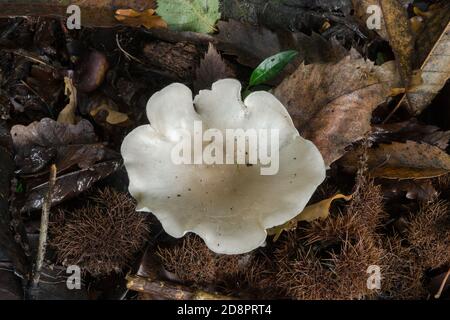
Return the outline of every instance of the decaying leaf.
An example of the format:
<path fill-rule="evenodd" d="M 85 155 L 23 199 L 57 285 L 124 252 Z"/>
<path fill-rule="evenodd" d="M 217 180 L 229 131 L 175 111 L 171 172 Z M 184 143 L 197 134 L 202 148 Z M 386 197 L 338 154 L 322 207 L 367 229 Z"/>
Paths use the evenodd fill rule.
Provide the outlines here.
<path fill-rule="evenodd" d="M 328 41 L 320 35 L 314 33 L 310 36 L 300 33 L 294 33 L 282 31 L 275 32 L 263 27 L 239 22 L 234 20 L 228 21 L 220 21 L 218 24 L 219 33 L 216 37 L 217 41 L 217 47 L 222 50 L 227 54 L 237 56 L 238 62 L 249 67 L 256 68 L 261 61 L 282 51 L 289 50 L 297 50 L 299 53 L 299 61 L 304 60 L 306 64 L 317 62 L 337 62 L 346 54 L 346 50 L 334 41 Z"/>
<path fill-rule="evenodd" d="M 437 177 L 445 174 L 450 171 L 450 156 L 444 151 L 437 147 L 428 144 L 411 141 L 404 143 L 393 142 L 390 144 L 381 144 L 368 150 L 368 166 L 371 176 L 390 179 L 421 179 Z M 361 148 L 357 148 L 356 150 L 348 153 L 342 158 L 341 164 L 346 171 L 356 172 L 360 156 L 363 152 Z"/>
<path fill-rule="evenodd" d="M 52 199 L 52 205 L 55 205 L 69 198 L 71 198 L 92 187 L 95 182 L 107 177 L 120 168 L 122 162 L 118 160 L 112 160 L 99 163 L 87 168 L 83 169 L 63 175 L 57 178 Z M 41 209 L 46 194 L 48 189 L 48 182 L 45 182 L 34 187 L 27 191 L 26 198 L 21 209 L 22 212 L 26 212 Z"/>
<path fill-rule="evenodd" d="M 90 115 L 95 119 L 101 112 L 105 112 L 106 116 L 105 120 L 108 124 L 115 125 L 121 125 L 129 121 L 129 118 L 127 114 L 120 112 L 115 104 L 110 103 L 107 101 L 103 101 L 96 106 L 94 106 L 90 111 Z"/>
<path fill-rule="evenodd" d="M 152 9 L 148 9 L 141 12 L 131 9 L 120 9 L 115 11 L 115 18 L 122 23 L 128 26 L 138 27 L 143 26 L 148 29 L 155 28 L 167 28 L 167 23 L 159 16 L 155 15 L 156 11 Z"/>
<path fill-rule="evenodd" d="M 370 124 L 373 110 L 387 99 L 391 88 L 399 82 L 393 61 L 377 67 L 372 62 L 364 60 L 354 49 L 349 55 L 337 63 L 333 64 L 323 64 L 301 65 L 291 76 L 287 78 L 274 90 L 274 94 L 284 103 L 293 119 L 296 126 L 304 137 L 313 141 L 321 152 L 328 166 L 344 154 L 346 148 L 354 142 L 363 138 L 366 133 L 370 131 Z"/>
<path fill-rule="evenodd" d="M 16 125 L 11 130 L 14 148 L 16 152 L 15 160 L 16 166 L 16 173 L 28 177 L 37 177 L 43 175 L 47 176 L 48 172 L 47 168 L 53 163 L 57 165 L 58 173 L 63 172 L 73 167 L 83 168 L 88 168 L 98 162 L 120 158 L 119 154 L 112 150 L 108 149 L 105 145 L 98 143 L 92 125 L 86 120 L 82 120 L 76 125 L 65 124 L 59 123 L 47 118 L 43 118 L 40 122 L 35 122 L 27 126 Z"/>
<path fill-rule="evenodd" d="M 383 181 L 382 188 L 385 199 L 390 200 L 392 199 L 405 198 L 412 200 L 418 200 L 423 202 L 430 201 L 436 198 L 437 194 L 438 194 L 431 181 L 431 180 L 423 179 L 425 180 L 399 180 L 401 181 L 391 180 Z"/>
<path fill-rule="evenodd" d="M 383 17 L 389 38 L 390 44 L 395 54 L 401 77 L 405 88 L 409 86 L 410 79 L 412 75 L 413 68 L 414 38 L 408 17 L 407 9 L 399 0 L 379 0 L 380 5 L 383 12 Z"/>
<path fill-rule="evenodd" d="M 297 226 L 298 222 L 303 221 L 311 222 L 318 219 L 324 219 L 328 217 L 331 205 L 334 200 L 343 199 L 346 201 L 350 201 L 352 199 L 352 195 L 346 196 L 342 194 L 337 194 L 337 195 L 314 204 L 306 207 L 298 216 L 292 219 L 286 223 L 280 226 L 275 227 L 267 231 L 269 235 L 275 235 L 274 240 L 275 242 L 279 237 L 283 231 L 288 231 L 293 229 Z"/>
<path fill-rule="evenodd" d="M 194 88 L 195 92 L 205 89 L 210 89 L 212 84 L 217 81 L 221 79 L 230 78 L 234 78 L 234 73 L 231 69 L 226 63 L 223 59 L 220 54 L 210 42 L 209 46 L 208 51 L 205 55 L 204 59 L 200 62 L 200 66 L 196 69 L 196 78 L 194 81 Z"/>
<path fill-rule="evenodd" d="M 159 0 L 158 3 L 157 13 L 166 21 L 171 29 L 179 31 L 191 31 L 205 33 L 210 33 L 214 31 L 216 22 L 220 19 L 219 4 L 219 0 Z"/>
<path fill-rule="evenodd" d="M 449 22 L 438 40 L 423 64 L 421 68 L 421 74 L 423 82 L 420 84 L 409 88 L 407 93 L 409 110 L 413 114 L 419 114 L 431 103 L 434 98 L 444 86 L 450 77 L 450 22 Z"/>
<path fill-rule="evenodd" d="M 95 134 L 94 129 L 90 122 L 86 120 L 82 120 L 75 125 L 59 123 L 49 118 L 43 118 L 42 120 L 34 122 L 27 126 L 19 125 L 12 126 L 11 135 L 16 153 L 21 153 L 25 152 L 27 148 L 30 148 L 34 145 L 46 147 L 58 145 L 77 144 L 84 144 L 96 142 L 97 138 Z"/>
<path fill-rule="evenodd" d="M 416 118 L 415 118 L 402 122 L 378 125 L 374 125 L 372 129 L 371 138 L 374 142 L 381 143 L 387 143 L 392 141 L 403 142 L 410 140 L 418 142 L 422 142 L 436 146 L 443 150 L 447 149 L 450 138 L 450 131 L 442 131 L 439 127 L 431 125 L 426 125 L 418 122 Z"/>
<path fill-rule="evenodd" d="M 77 117 L 75 113 L 77 108 L 77 91 L 72 80 L 68 77 L 64 77 L 65 87 L 65 95 L 69 97 L 69 102 L 66 106 L 60 113 L 57 120 L 60 123 L 69 124 L 73 125 L 77 123 Z"/>

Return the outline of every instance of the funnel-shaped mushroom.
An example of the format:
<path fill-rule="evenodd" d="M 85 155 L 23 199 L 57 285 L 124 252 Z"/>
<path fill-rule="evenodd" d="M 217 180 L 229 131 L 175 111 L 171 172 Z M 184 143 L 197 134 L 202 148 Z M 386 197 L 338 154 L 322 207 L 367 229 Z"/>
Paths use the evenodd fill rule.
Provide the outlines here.
<path fill-rule="evenodd" d="M 151 124 L 138 127 L 125 138 L 121 150 L 130 181 L 129 191 L 138 202 L 138 211 L 152 212 L 159 220 L 167 233 L 178 238 L 190 231 L 198 234 L 213 252 L 228 254 L 239 254 L 248 252 L 264 244 L 267 235 L 266 229 L 283 224 L 301 212 L 318 186 L 325 178 L 325 165 L 320 153 L 313 143 L 302 138 L 294 126 L 292 120 L 284 106 L 272 94 L 265 92 L 251 93 L 242 103 L 240 82 L 229 78 L 213 83 L 212 90 L 202 90 L 193 101 L 191 90 L 182 84 L 172 84 L 152 96 L 147 105 L 147 115 Z M 268 152 L 277 163 L 270 168 L 259 158 L 266 153 L 259 153 L 257 162 L 249 162 L 250 135 L 245 138 L 245 147 L 239 146 L 235 138 L 232 149 L 228 143 L 222 151 L 218 147 L 213 154 L 219 158 L 223 152 L 224 159 L 232 158 L 244 150 L 246 162 L 238 164 L 208 164 L 201 160 L 201 154 L 193 152 L 192 163 L 175 163 L 173 158 L 174 150 L 187 134 L 198 135 L 198 121 L 203 125 L 201 129 L 216 133 L 199 144 L 205 150 L 222 136 L 228 138 L 227 131 L 262 132 L 274 133 L 278 141 L 258 139 L 258 148 Z M 189 140 L 187 146 L 198 146 L 198 142 Z M 273 149 L 279 143 L 279 148 Z"/>

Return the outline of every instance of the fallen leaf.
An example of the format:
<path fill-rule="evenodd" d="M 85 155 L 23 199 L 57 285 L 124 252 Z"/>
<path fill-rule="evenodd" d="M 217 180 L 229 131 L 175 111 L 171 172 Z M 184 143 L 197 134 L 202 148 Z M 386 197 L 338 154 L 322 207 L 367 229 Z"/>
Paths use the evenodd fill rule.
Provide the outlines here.
<path fill-rule="evenodd" d="M 73 84 L 73 80 L 68 77 L 64 77 L 65 87 L 65 95 L 69 97 L 69 102 L 66 106 L 60 113 L 57 120 L 59 123 L 72 124 L 76 124 L 78 119 L 75 113 L 77 108 L 77 90 Z"/>
<path fill-rule="evenodd" d="M 328 166 L 338 159 L 345 153 L 345 149 L 354 142 L 363 138 L 371 129 L 370 124 L 373 110 L 387 99 L 391 87 L 398 83 L 398 78 L 393 62 L 388 62 L 381 66 L 376 66 L 371 62 L 365 60 L 353 49 L 349 55 L 337 63 L 302 65 L 290 76 L 283 81 L 274 91 L 279 100 L 286 106 L 296 126 L 304 137 L 314 142 L 321 152 Z"/>
<path fill-rule="evenodd" d="M 157 14 L 163 18 L 168 24 L 170 29 L 177 31 L 190 31 L 204 33 L 212 33 L 215 29 L 216 22 L 220 19 L 219 4 L 219 0 L 158 0 Z"/>
<path fill-rule="evenodd" d="M 119 169 L 121 165 L 121 161 L 117 160 L 112 160 L 99 163 L 87 168 L 59 176 L 56 180 L 56 182 L 52 199 L 52 206 L 58 204 L 67 199 L 72 198 L 92 187 L 95 182 L 107 177 Z M 48 182 L 45 182 L 34 187 L 27 191 L 25 199 L 20 212 L 26 212 L 41 209 L 48 189 Z"/>
<path fill-rule="evenodd" d="M 205 55 L 204 59 L 202 59 L 199 66 L 196 70 L 196 78 L 194 81 L 194 88 L 195 92 L 205 89 L 210 89 L 213 83 L 219 80 L 227 78 L 233 78 L 235 77 L 234 73 L 231 69 L 223 59 L 220 54 L 210 42 L 209 46 L 208 51 Z"/>
<path fill-rule="evenodd" d="M 49 118 L 43 118 L 42 120 L 34 122 L 27 126 L 20 125 L 16 125 L 11 128 L 11 135 L 15 151 L 19 153 L 24 149 L 36 145 L 45 146 L 56 145 L 79 144 L 83 144 L 96 142 L 97 138 L 95 134 L 94 129 L 90 122 L 84 119 L 77 123 L 76 125 L 64 124 L 59 123 Z"/>
<path fill-rule="evenodd" d="M 129 118 L 127 114 L 120 112 L 115 104 L 110 103 L 107 101 L 103 101 L 96 106 L 95 106 L 90 110 L 90 114 L 95 120 L 99 113 L 104 112 L 107 114 L 105 120 L 108 124 L 115 125 L 121 125 L 129 121 Z"/>
<path fill-rule="evenodd" d="M 428 144 L 411 141 L 404 143 L 393 142 L 390 144 L 381 144 L 368 150 L 368 161 L 367 165 L 370 173 L 373 177 L 377 177 L 391 179 L 423 179 L 437 177 L 445 174 L 450 171 L 450 156 L 444 151 L 437 147 Z M 351 172 L 356 172 L 362 151 L 361 147 L 357 149 L 345 155 L 340 163 L 345 170 Z"/>
<path fill-rule="evenodd" d="M 27 126 L 16 125 L 10 130 L 13 138 L 13 145 L 16 152 L 15 159 L 16 168 L 16 173 L 27 179 L 43 176 L 47 177 L 48 173 L 48 167 L 52 164 L 56 164 L 59 173 L 63 172 L 73 167 L 83 168 L 88 168 L 98 162 L 108 160 L 119 159 L 120 155 L 116 152 L 97 142 L 93 127 L 87 120 L 81 120 L 77 125 L 63 124 L 59 123 L 47 118 L 43 118 L 40 122 L 35 122 Z"/>
<path fill-rule="evenodd" d="M 295 33 L 284 31 L 275 32 L 263 27 L 240 22 L 233 20 L 228 21 L 219 21 L 218 25 L 219 33 L 215 37 L 217 40 L 217 47 L 229 55 L 237 56 L 238 62 L 249 67 L 256 68 L 261 61 L 282 51 L 289 50 L 297 50 L 299 53 L 298 61 L 304 60 L 306 64 L 317 62 L 336 62 L 346 55 L 346 50 L 335 41 L 329 41 L 316 33 L 309 36 L 302 33 Z"/>
<path fill-rule="evenodd" d="M 372 126 L 371 140 L 377 143 L 388 143 L 392 141 L 401 142 L 405 142 L 408 140 L 425 143 L 436 146 L 443 150 L 448 148 L 450 137 L 450 131 L 442 131 L 439 127 L 431 125 L 426 125 L 419 122 L 414 118 L 407 121 L 396 123 L 377 125 Z"/>
<path fill-rule="evenodd" d="M 408 18 L 407 8 L 403 5 L 401 1 L 395 0 L 379 0 L 380 5 L 383 13 L 383 17 L 389 38 L 389 42 L 395 54 L 401 78 L 405 88 L 409 86 L 409 82 L 412 74 L 413 69 L 414 41 L 414 37 L 411 28 L 410 22 Z"/>
<path fill-rule="evenodd" d="M 423 202 L 430 201 L 436 198 L 438 194 L 431 181 L 431 180 L 389 180 L 381 182 L 384 198 L 387 200 L 395 200 L 399 198 L 406 198 L 410 200 L 418 200 Z"/>
<path fill-rule="evenodd" d="M 250 79 L 249 86 L 256 86 L 265 83 L 273 78 L 279 74 L 298 54 L 298 52 L 294 50 L 289 50 L 278 53 L 264 60 L 253 72 Z"/>
<path fill-rule="evenodd" d="M 408 88 L 407 94 L 409 110 L 413 114 L 419 114 L 429 105 L 444 86 L 450 77 L 450 22 L 449 22 L 438 40 L 421 67 L 421 71 L 422 83 L 418 85 Z"/>
<path fill-rule="evenodd" d="M 159 16 L 155 15 L 156 11 L 152 9 L 148 9 L 141 12 L 131 9 L 120 9 L 115 11 L 115 18 L 122 23 L 128 26 L 137 27 L 143 26 L 148 29 L 155 28 L 167 28 L 167 23 Z"/>
<path fill-rule="evenodd" d="M 324 219 L 328 217 L 331 205 L 334 200 L 343 199 L 346 201 L 350 201 L 352 199 L 352 195 L 346 196 L 342 194 L 337 194 L 332 197 L 306 207 L 300 214 L 286 223 L 268 230 L 268 235 L 275 235 L 273 241 L 277 241 L 279 237 L 283 231 L 288 231 L 296 228 L 298 222 L 302 221 L 311 222 L 318 219 Z"/>

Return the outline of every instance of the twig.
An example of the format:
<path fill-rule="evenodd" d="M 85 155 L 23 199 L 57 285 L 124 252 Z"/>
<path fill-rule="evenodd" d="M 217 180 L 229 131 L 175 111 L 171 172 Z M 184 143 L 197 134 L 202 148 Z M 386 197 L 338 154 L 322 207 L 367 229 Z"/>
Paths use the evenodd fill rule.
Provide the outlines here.
<path fill-rule="evenodd" d="M 42 206 L 42 212 L 40 229 L 39 244 L 37 255 L 36 263 L 32 281 L 34 287 L 37 287 L 39 283 L 43 264 L 46 251 L 48 226 L 49 216 L 51 206 L 53 191 L 56 181 L 56 174 L 57 170 L 56 165 L 53 164 L 50 169 L 50 173 L 49 184 L 48 190 Z"/>
<path fill-rule="evenodd" d="M 209 293 L 201 290 L 195 290 L 181 285 L 177 285 L 164 281 L 159 281 L 154 279 L 137 276 L 127 276 L 126 278 L 128 282 L 126 287 L 130 290 L 150 295 L 152 297 L 173 300 L 235 300 L 234 298 L 213 293 Z"/>
<path fill-rule="evenodd" d="M 450 267 L 446 274 L 444 278 L 438 291 L 434 297 L 436 298 L 434 299 L 439 299 L 444 289 L 448 279 L 450 275 Z"/>

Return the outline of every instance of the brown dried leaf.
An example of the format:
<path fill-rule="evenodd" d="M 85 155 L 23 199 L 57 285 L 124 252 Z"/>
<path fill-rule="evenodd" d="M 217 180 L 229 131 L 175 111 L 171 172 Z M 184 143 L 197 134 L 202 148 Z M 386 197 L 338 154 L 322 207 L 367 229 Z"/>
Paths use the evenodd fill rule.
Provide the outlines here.
<path fill-rule="evenodd" d="M 445 174 L 450 171 L 450 156 L 444 151 L 432 145 L 410 141 L 404 143 L 400 143 L 394 142 L 390 144 L 381 144 L 377 147 L 372 148 L 368 150 L 368 161 L 367 165 L 372 176 L 377 177 L 391 179 L 421 179 L 437 177 Z M 356 172 L 362 150 L 363 149 L 359 148 L 357 150 L 347 153 L 342 159 L 341 164 L 347 171 Z"/>
<path fill-rule="evenodd" d="M 73 80 L 68 77 L 64 77 L 65 87 L 65 95 L 69 97 L 69 102 L 66 106 L 60 113 L 57 120 L 60 123 L 70 124 L 74 125 L 79 121 L 75 113 L 77 106 L 77 90 L 73 84 Z"/>
<path fill-rule="evenodd" d="M 418 142 L 422 142 L 436 146 L 444 150 L 448 147 L 448 143 L 450 139 L 450 131 L 441 131 L 440 128 L 432 125 L 426 125 L 418 122 L 416 118 L 411 119 L 403 122 L 388 124 L 377 125 L 373 126 L 371 137 L 376 143 L 387 143 L 392 141 L 403 142 L 409 140 Z"/>
<path fill-rule="evenodd" d="M 205 55 L 204 59 L 200 62 L 200 66 L 196 71 L 196 78 L 194 81 L 194 88 L 195 92 L 205 89 L 209 89 L 213 83 L 221 79 L 230 78 L 234 78 L 235 74 L 223 59 L 214 46 L 210 42 L 209 46 L 208 51 Z"/>
<path fill-rule="evenodd" d="M 399 70 L 403 83 L 403 87 L 408 87 L 413 68 L 414 42 L 414 38 L 408 17 L 407 10 L 399 0 L 379 0 L 383 12 L 383 16 L 389 38 L 390 44 L 395 54 Z"/>
<path fill-rule="evenodd" d="M 412 114 L 419 114 L 428 106 L 439 92 L 444 86 L 450 77 L 450 22 L 449 22 L 425 61 L 421 66 L 422 83 L 416 86 L 409 88 L 407 94 L 409 109 Z"/>
<path fill-rule="evenodd" d="M 305 138 L 312 140 L 320 150 L 328 166 L 341 157 L 345 152 L 345 148 L 354 142 L 363 138 L 366 133 L 370 131 L 370 123 L 373 110 L 387 99 L 391 88 L 398 82 L 394 64 L 390 62 L 380 66 L 375 66 L 372 62 L 363 60 L 356 51 L 352 50 L 350 54 L 336 64 L 323 64 L 301 65 L 291 76 L 287 78 L 274 90 L 274 94 L 284 103 L 293 119 L 296 126 Z"/>
<path fill-rule="evenodd" d="M 106 112 L 106 117 L 105 121 L 109 124 L 114 125 L 121 125 L 129 121 L 129 118 L 127 114 L 120 112 L 116 106 L 116 105 L 112 104 L 107 101 L 103 101 L 96 106 L 94 106 L 90 111 L 90 115 L 95 119 L 100 112 Z"/>
<path fill-rule="evenodd" d="M 342 194 L 337 194 L 332 197 L 306 207 L 298 216 L 292 219 L 286 223 L 280 226 L 275 227 L 267 231 L 269 235 L 275 235 L 274 240 L 275 242 L 279 237 L 283 231 L 288 231 L 294 229 L 298 223 L 298 222 L 303 221 L 311 222 L 318 219 L 324 219 L 328 217 L 331 205 L 334 200 L 343 199 L 346 201 L 350 201 L 352 199 L 352 195 L 346 196 Z"/>
<path fill-rule="evenodd" d="M 159 16 L 155 15 L 156 11 L 152 9 L 148 9 L 141 12 L 131 9 L 120 9 L 115 11 L 115 19 L 128 26 L 137 27 L 143 26 L 148 29 L 155 28 L 167 28 L 167 23 Z"/>

